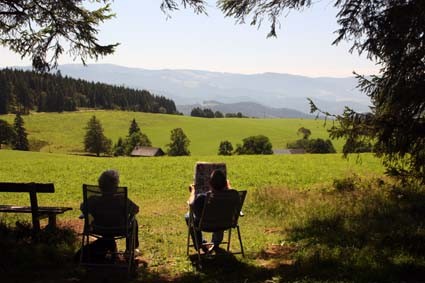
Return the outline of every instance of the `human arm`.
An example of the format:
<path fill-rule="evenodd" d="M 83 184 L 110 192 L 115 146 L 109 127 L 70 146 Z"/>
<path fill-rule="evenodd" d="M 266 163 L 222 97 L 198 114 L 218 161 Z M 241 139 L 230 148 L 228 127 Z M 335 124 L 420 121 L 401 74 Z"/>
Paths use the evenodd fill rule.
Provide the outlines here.
<path fill-rule="evenodd" d="M 84 219 L 84 217 L 85 211 L 84 213 L 85 209 L 84 209 L 85 207 L 84 202 L 81 202 L 80 207 L 81 212 L 83 212 L 79 215 L 79 219 Z"/>
<path fill-rule="evenodd" d="M 194 203 L 195 197 L 195 188 L 193 184 L 189 185 L 189 191 L 190 193 L 189 198 L 187 202 L 190 206 L 191 205 Z"/>
<path fill-rule="evenodd" d="M 128 210 L 130 215 L 136 215 L 139 211 L 139 206 L 134 203 L 134 202 L 129 199 L 128 200 Z"/>

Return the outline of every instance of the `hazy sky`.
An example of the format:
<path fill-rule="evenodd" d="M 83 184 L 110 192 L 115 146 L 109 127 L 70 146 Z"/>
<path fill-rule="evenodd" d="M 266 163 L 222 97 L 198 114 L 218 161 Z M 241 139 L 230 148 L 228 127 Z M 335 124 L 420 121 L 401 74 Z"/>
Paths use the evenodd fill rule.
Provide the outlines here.
<path fill-rule="evenodd" d="M 260 30 L 247 24 L 241 25 L 236 24 L 234 19 L 224 17 L 215 7 L 213 1 L 208 8 L 208 16 L 195 14 L 190 10 L 182 10 L 174 12 L 170 20 L 159 10 L 160 0 L 117 0 L 111 5 L 117 17 L 100 25 L 99 38 L 102 43 L 121 43 L 115 54 L 100 59 L 96 63 L 110 63 L 124 66 L 151 69 L 192 69 L 252 74 L 253 73 L 272 72 L 297 74 L 315 77 L 320 76 L 334 76 L 338 77 L 351 76 L 353 71 L 366 75 L 378 72 L 377 66 L 365 58 L 348 52 L 350 44 L 344 43 L 337 46 L 330 45 L 337 36 L 333 33 L 338 27 L 335 16 L 337 12 L 331 4 L 335 1 L 325 0 L 319 1 L 310 8 L 300 12 L 293 11 L 281 19 L 281 27 L 278 31 L 278 38 L 266 38 L 270 24 L 264 22 Z M 0 46 L 0 67 L 30 64 L 28 59 L 21 60 L 19 56 Z M 81 63 L 64 55 L 59 63 Z"/>

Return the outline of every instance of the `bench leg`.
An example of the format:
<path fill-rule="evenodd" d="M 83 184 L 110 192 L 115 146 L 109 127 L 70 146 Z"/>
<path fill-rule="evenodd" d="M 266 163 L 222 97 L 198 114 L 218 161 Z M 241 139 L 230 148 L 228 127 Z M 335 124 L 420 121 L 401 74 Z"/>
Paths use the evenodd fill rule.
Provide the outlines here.
<path fill-rule="evenodd" d="M 56 228 L 56 214 L 49 214 L 48 219 L 48 225 L 50 229 L 55 228 Z"/>
<path fill-rule="evenodd" d="M 33 216 L 33 221 L 32 219 L 33 225 L 33 230 L 36 232 L 40 231 L 40 222 L 37 216 Z"/>
<path fill-rule="evenodd" d="M 32 211 L 32 219 L 34 232 L 36 233 L 40 231 L 40 224 L 38 210 L 38 205 L 37 198 L 35 190 L 31 191 L 30 192 L 30 200 Z"/>

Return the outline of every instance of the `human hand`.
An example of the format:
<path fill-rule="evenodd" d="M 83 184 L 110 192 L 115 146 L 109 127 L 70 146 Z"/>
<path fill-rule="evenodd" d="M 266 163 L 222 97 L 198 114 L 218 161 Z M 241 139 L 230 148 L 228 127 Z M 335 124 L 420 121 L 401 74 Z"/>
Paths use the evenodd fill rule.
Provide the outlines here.
<path fill-rule="evenodd" d="M 231 189 L 231 187 L 229 179 L 227 179 L 227 188 L 230 189 Z"/>
<path fill-rule="evenodd" d="M 195 187 L 194 188 L 194 184 L 190 184 L 189 187 L 189 192 L 190 192 L 194 191 Z"/>

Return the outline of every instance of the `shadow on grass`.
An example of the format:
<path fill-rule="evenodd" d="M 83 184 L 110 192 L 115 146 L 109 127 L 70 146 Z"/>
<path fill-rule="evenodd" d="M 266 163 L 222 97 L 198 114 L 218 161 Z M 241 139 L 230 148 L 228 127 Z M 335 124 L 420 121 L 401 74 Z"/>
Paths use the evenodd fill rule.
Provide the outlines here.
<path fill-rule="evenodd" d="M 0 224 L 0 266 L 1 282 L 200 282 L 390 282 L 425 282 L 425 189 L 416 187 L 406 187 L 380 183 L 370 184 L 366 182 L 349 186 L 350 190 L 345 190 L 344 186 L 333 190 L 321 192 L 314 191 L 299 193 L 282 189 L 270 190 L 265 195 L 264 199 L 256 198 L 259 207 L 267 213 L 263 216 L 283 220 L 275 233 L 281 233 L 283 245 L 270 246 L 261 252 L 249 254 L 245 260 L 240 255 L 234 256 L 223 251 L 215 256 L 204 256 L 201 269 L 195 269 L 175 275 L 153 271 L 139 263 L 136 278 L 128 280 L 125 272 L 118 273 L 109 271 L 86 272 L 77 268 L 73 261 L 75 251 L 79 246 L 80 242 L 74 231 L 66 228 L 53 231 L 43 230 L 37 238 L 32 238 L 29 224 L 18 224 L 12 228 Z M 194 253 L 189 259 L 196 266 L 198 256 Z"/>
<path fill-rule="evenodd" d="M 380 187 L 369 186 L 348 191 L 339 191 L 323 194 L 319 197 L 320 203 L 309 202 L 306 206 L 305 219 L 287 228 L 284 236 L 291 242 L 296 243 L 300 247 L 296 255 L 296 278 L 308 278 L 321 281 L 388 282 L 425 282 L 425 192 L 422 188 L 385 185 L 381 183 Z"/>
<path fill-rule="evenodd" d="M 58 278 L 62 278 L 64 275 L 72 277 L 68 272 L 72 267 L 76 241 L 76 235 L 74 231 L 70 229 L 54 229 L 56 230 L 43 229 L 34 237 L 30 224 L 26 223 L 17 222 L 16 226 L 12 227 L 0 222 L 0 249 L 1 253 L 0 260 L 0 271 L 3 282 L 39 282 L 52 280 L 54 281 Z"/>
<path fill-rule="evenodd" d="M 136 278 L 142 276 L 148 278 L 161 278 L 156 274 L 149 274 L 146 268 L 147 263 L 142 261 L 138 261 L 138 267 L 136 272 L 128 273 L 126 268 L 113 268 L 109 267 L 105 268 L 100 267 L 88 269 L 78 267 L 79 260 L 76 256 L 76 251 L 80 248 L 81 242 L 81 238 L 72 227 L 61 227 L 54 229 L 43 228 L 37 235 L 33 233 L 31 224 L 24 222 L 18 222 L 12 226 L 0 222 L 0 282 L 78 282 L 129 282 L 136 281 Z"/>
<path fill-rule="evenodd" d="M 263 267 L 256 266 L 241 260 L 241 255 L 236 256 L 221 249 L 214 255 L 203 255 L 199 265 L 197 254 L 193 254 L 189 256 L 189 260 L 191 261 L 194 268 L 194 272 L 188 272 L 181 274 L 177 277 L 172 278 L 167 281 L 176 282 L 252 282 L 265 282 L 273 277 L 274 271 Z"/>

